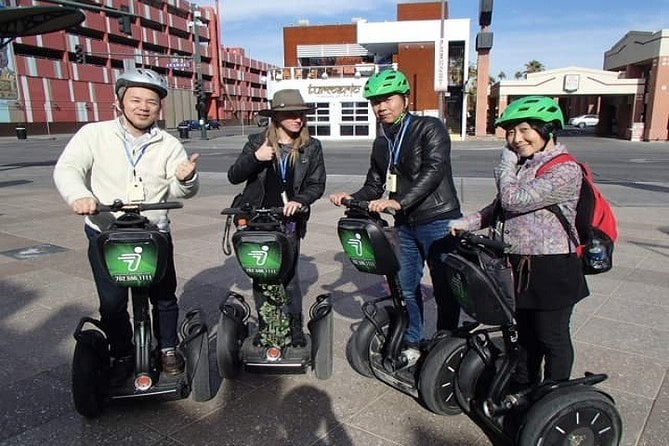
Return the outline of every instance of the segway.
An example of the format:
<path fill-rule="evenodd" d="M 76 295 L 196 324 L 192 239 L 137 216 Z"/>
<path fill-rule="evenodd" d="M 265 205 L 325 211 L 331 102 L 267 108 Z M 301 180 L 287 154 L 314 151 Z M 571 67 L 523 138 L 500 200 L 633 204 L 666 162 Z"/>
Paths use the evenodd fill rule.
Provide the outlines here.
<path fill-rule="evenodd" d="M 160 372 L 160 352 L 152 335 L 152 319 L 148 293 L 149 287 L 163 277 L 166 265 L 166 252 L 168 245 L 166 235 L 140 213 L 144 211 L 181 208 L 181 202 L 168 202 L 151 204 L 141 203 L 125 204 L 117 200 L 111 205 L 99 205 L 98 210 L 102 212 L 124 212 L 98 237 L 97 246 L 110 280 L 119 285 L 129 289 L 133 315 L 134 372 L 126 381 L 118 382 L 110 375 L 110 362 L 109 343 L 101 321 L 90 317 L 85 317 L 80 320 L 74 332 L 76 342 L 72 366 L 72 391 L 75 409 L 82 415 L 91 418 L 99 416 L 107 403 L 114 400 L 145 397 L 186 398 L 192 393 L 194 400 L 203 401 L 212 398 L 209 377 L 208 335 L 205 319 L 198 309 L 187 313 L 179 329 L 180 342 L 177 348 L 184 356 L 186 364 L 186 373 L 173 377 Z"/>
<path fill-rule="evenodd" d="M 421 357 L 416 364 L 410 365 L 401 351 L 402 339 L 408 324 L 408 313 L 398 277 L 399 264 L 387 222 L 377 213 L 368 211 L 369 202 L 346 199 L 341 202 L 347 207 L 346 216 L 338 221 L 338 234 L 345 253 L 357 270 L 361 272 L 385 276 L 390 294 L 364 303 L 362 307 L 364 318 L 347 342 L 347 359 L 356 372 L 367 377 L 374 377 L 419 400 L 432 412 L 442 415 L 452 415 L 460 413 L 460 408 L 454 397 L 452 382 L 466 345 L 465 336 L 470 327 L 465 327 L 455 332 L 440 331 L 423 347 Z M 443 349 L 432 355 L 433 346 L 443 339 L 447 342 L 449 348 L 445 355 Z M 420 385 L 424 374 L 431 386 Z"/>
<path fill-rule="evenodd" d="M 241 294 L 231 291 L 220 305 L 221 314 L 217 328 L 217 360 L 220 374 L 225 378 L 235 378 L 242 369 L 251 373 L 276 374 L 293 374 L 306 373 L 311 370 L 318 379 L 329 379 L 333 372 L 333 315 L 328 294 L 319 295 L 309 311 L 307 342 L 305 347 L 293 346 L 289 331 L 289 318 L 285 308 L 289 300 L 283 284 L 291 268 L 297 267 L 294 246 L 296 235 L 294 221 L 284 217 L 282 207 L 263 208 L 244 205 L 237 208 L 226 208 L 221 213 L 229 216 L 224 236 L 223 251 L 230 255 L 230 222 L 233 217 L 238 228 L 232 237 L 232 243 L 237 260 L 242 269 L 263 291 L 265 300 L 259 311 L 257 332 L 252 332 L 249 321 L 251 310 L 249 305 Z"/>
<path fill-rule="evenodd" d="M 456 399 L 463 410 L 483 431 L 493 444 L 498 446 L 575 445 L 583 446 L 618 445 L 622 435 L 622 422 L 612 397 L 593 386 L 605 380 L 607 375 L 586 373 L 584 377 L 557 382 L 545 382 L 519 391 L 510 389 L 509 381 L 519 360 L 519 347 L 517 329 L 514 317 L 514 296 L 510 270 L 504 256 L 505 243 L 466 232 L 459 235 L 457 249 L 445 257 L 447 280 L 463 311 L 485 326 L 467 334 L 466 349 L 456 373 L 454 383 Z M 455 350 L 445 338 L 433 350 L 441 350 L 443 355 Z M 430 387 L 439 387 L 439 382 L 433 382 Z"/>

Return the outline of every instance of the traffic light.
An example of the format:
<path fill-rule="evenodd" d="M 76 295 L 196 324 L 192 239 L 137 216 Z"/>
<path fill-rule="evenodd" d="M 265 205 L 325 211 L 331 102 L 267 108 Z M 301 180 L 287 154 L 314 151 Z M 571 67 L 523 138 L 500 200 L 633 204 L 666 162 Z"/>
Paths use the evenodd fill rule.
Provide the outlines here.
<path fill-rule="evenodd" d="M 132 35 L 132 23 L 133 17 L 129 15 L 121 15 L 119 18 L 119 30 L 123 33 L 128 35 Z M 124 12 L 129 12 L 129 7 L 125 5 L 121 5 L 120 10 Z"/>
<path fill-rule="evenodd" d="M 131 17 L 129 16 L 124 15 L 119 18 L 119 24 L 120 24 L 119 28 L 122 33 L 130 35 L 132 34 L 131 19 Z"/>
<path fill-rule="evenodd" d="M 77 44 L 75 46 L 75 57 L 76 63 L 80 64 L 84 64 L 85 62 L 85 55 L 83 51 L 83 47 L 81 45 Z"/>
<path fill-rule="evenodd" d="M 203 92 L 203 90 L 202 81 L 196 79 L 194 82 L 194 89 L 193 93 L 198 99 L 202 96 Z"/>

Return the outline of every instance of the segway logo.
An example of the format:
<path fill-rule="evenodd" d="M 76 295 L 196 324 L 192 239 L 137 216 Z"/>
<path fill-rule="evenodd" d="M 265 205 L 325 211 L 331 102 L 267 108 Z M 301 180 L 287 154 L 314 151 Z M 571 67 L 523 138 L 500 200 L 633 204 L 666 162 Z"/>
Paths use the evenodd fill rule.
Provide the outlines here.
<path fill-rule="evenodd" d="M 376 258 L 371 246 L 367 233 L 363 231 L 347 230 L 339 230 L 340 241 L 346 254 L 357 269 L 364 272 L 372 272 L 376 271 L 377 265 Z"/>
<path fill-rule="evenodd" d="M 127 253 L 121 254 L 118 258 L 121 262 L 125 262 L 128 266 L 127 268 L 129 272 L 133 272 L 137 271 L 141 261 L 141 254 L 143 250 L 142 247 L 135 247 L 133 253 Z"/>
<path fill-rule="evenodd" d="M 349 239 L 345 242 L 352 247 L 357 257 L 361 257 L 363 252 L 362 249 L 362 243 L 360 234 L 355 234 L 354 238 L 350 239 Z"/>
<path fill-rule="evenodd" d="M 104 245 L 104 253 L 107 269 L 113 281 L 120 286 L 137 287 L 142 287 L 150 285 L 154 279 L 158 265 L 156 247 L 150 242 L 131 242 L 111 242 Z"/>
<path fill-rule="evenodd" d="M 267 243 L 248 242 L 244 242 L 236 247 L 237 258 L 242 268 L 246 274 L 253 278 L 264 279 L 270 279 L 280 274 L 282 255 L 280 246 L 276 243 L 271 242 Z"/>
<path fill-rule="evenodd" d="M 255 259 L 255 264 L 260 267 L 265 265 L 267 261 L 269 247 L 265 245 L 266 246 L 262 246 L 260 250 L 253 250 L 248 253 L 249 256 Z"/>

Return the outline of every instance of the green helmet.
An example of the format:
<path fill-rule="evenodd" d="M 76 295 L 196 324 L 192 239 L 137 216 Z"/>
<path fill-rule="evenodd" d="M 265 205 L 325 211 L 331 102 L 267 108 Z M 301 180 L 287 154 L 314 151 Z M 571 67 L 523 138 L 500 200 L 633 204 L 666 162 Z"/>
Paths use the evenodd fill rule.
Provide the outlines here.
<path fill-rule="evenodd" d="M 509 104 L 501 115 L 495 122 L 495 126 L 505 127 L 509 124 L 521 122 L 527 120 L 535 120 L 547 123 L 553 123 L 557 129 L 564 127 L 564 119 L 563 114 L 558 104 L 551 98 L 543 96 L 528 96 L 516 100 Z"/>
<path fill-rule="evenodd" d="M 367 99 L 379 96 L 384 96 L 394 94 L 400 94 L 404 95 L 408 93 L 410 89 L 408 80 L 402 72 L 388 69 L 379 72 L 370 77 L 365 84 L 364 89 L 363 96 Z"/>

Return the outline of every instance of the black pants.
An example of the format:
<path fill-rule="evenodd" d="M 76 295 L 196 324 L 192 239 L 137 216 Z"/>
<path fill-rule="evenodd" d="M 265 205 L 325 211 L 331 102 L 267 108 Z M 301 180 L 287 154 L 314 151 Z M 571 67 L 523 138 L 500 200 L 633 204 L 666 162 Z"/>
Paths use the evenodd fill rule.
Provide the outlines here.
<path fill-rule="evenodd" d="M 109 279 L 104 268 L 104 262 L 99 253 L 97 246 L 97 239 L 100 233 L 85 225 L 85 232 L 89 240 L 88 255 L 97 289 L 100 302 L 99 309 L 103 326 L 110 343 L 110 353 L 112 357 L 120 357 L 133 354 L 134 350 L 132 342 L 132 329 L 128 312 L 128 288 L 118 286 Z M 175 293 L 177 284 L 174 264 L 172 239 L 168 234 L 169 246 L 166 262 L 166 271 L 160 282 L 152 286 L 149 290 L 149 296 L 153 309 L 152 314 L 154 333 L 159 343 L 160 348 L 176 347 L 178 340 L 177 332 L 178 314 L 178 305 Z"/>
<path fill-rule="evenodd" d="M 517 309 L 516 316 L 518 327 L 519 341 L 521 348 L 520 360 L 513 380 L 520 384 L 537 384 L 542 381 L 541 370 L 541 364 L 544 360 L 543 380 L 549 380 L 556 381 L 569 379 L 574 358 L 574 354 L 569 327 L 573 305 L 555 310 Z"/>

